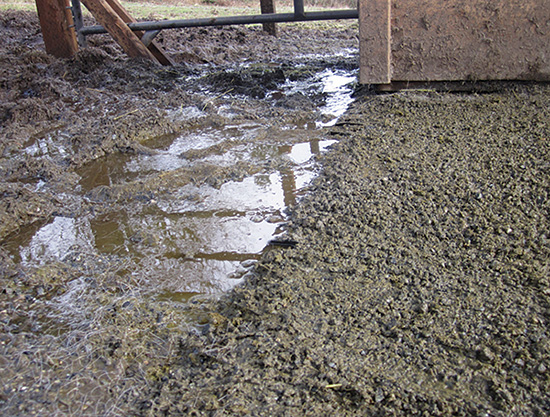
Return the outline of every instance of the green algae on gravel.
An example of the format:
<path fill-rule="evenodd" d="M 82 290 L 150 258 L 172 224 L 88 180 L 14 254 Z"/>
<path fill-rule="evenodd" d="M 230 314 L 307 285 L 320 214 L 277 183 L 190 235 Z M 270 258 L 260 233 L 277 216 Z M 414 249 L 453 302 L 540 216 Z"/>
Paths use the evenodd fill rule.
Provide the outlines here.
<path fill-rule="evenodd" d="M 312 191 L 293 212 L 287 235 L 299 243 L 295 248 L 269 250 L 257 267 L 255 277 L 220 300 L 208 330 L 182 339 L 178 356 L 137 405 L 142 415 L 445 415 L 548 415 L 550 411 L 550 344 L 549 340 L 550 296 L 549 188 L 550 184 L 550 86 L 502 83 L 496 91 L 479 94 L 409 91 L 386 95 L 370 95 L 359 98 L 331 133 L 341 141 L 323 160 L 323 171 Z"/>

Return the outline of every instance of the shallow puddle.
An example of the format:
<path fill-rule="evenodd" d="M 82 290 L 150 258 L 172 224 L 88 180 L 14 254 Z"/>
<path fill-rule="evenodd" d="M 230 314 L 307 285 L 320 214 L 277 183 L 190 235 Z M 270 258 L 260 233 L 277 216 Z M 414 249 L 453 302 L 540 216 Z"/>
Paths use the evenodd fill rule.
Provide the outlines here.
<path fill-rule="evenodd" d="M 318 126 L 323 127 L 333 126 L 337 121 L 339 117 L 343 115 L 353 100 L 350 94 L 349 84 L 355 81 L 355 74 L 351 74 L 347 71 L 341 70 L 337 71 L 329 70 L 325 70 L 321 75 L 323 83 L 323 92 L 328 94 L 326 105 L 322 109 L 323 114 L 331 115 L 332 119 L 328 122 L 318 124 Z"/>
<path fill-rule="evenodd" d="M 286 208 L 294 205 L 316 174 L 317 168 L 314 156 L 326 151 L 335 141 L 325 137 L 321 127 L 333 125 L 351 102 L 351 85 L 356 75 L 347 71 L 325 70 L 306 82 L 286 82 L 280 89 L 287 94 L 302 90 L 305 95 L 314 92 L 326 95 L 326 104 L 321 110 L 324 120 L 297 126 L 274 127 L 265 119 L 255 122 L 239 120 L 238 113 L 229 106 L 221 106 L 217 113 L 226 123 L 211 125 L 199 122 L 210 117 L 199 108 L 191 107 L 178 109 L 168 116 L 198 122 L 186 131 L 151 139 L 143 144 L 152 151 L 136 155 L 111 155 L 96 161 L 80 170 L 81 180 L 76 194 L 85 202 L 101 205 L 103 209 L 98 214 L 93 210 L 78 218 L 57 216 L 30 235 L 10 243 L 14 258 L 28 266 L 39 266 L 51 262 L 68 262 L 81 255 L 120 259 L 121 271 L 137 286 L 136 290 L 164 301 L 185 302 L 197 294 L 217 294 L 230 289 L 245 279 L 270 240 L 282 233 L 282 226 L 286 220 Z M 69 305 L 74 303 L 85 282 L 78 280 L 58 302 Z M 32 144 L 32 151 L 41 149 L 38 145 Z"/>
<path fill-rule="evenodd" d="M 124 170 L 111 169 L 109 184 L 123 184 L 127 175 L 134 180 L 137 172 L 146 182 L 153 172 L 163 173 L 184 166 L 212 163 L 229 165 L 241 159 L 250 161 L 266 152 L 280 159 L 285 169 L 272 171 L 264 170 L 239 180 L 225 182 L 219 187 L 189 183 L 162 193 L 154 193 L 149 201 L 128 203 L 124 210 L 91 219 L 89 228 L 80 227 L 83 242 L 91 229 L 97 251 L 106 254 L 131 257 L 136 267 L 131 274 L 148 293 L 174 294 L 174 299 L 178 301 L 183 293 L 217 293 L 228 290 L 241 281 L 271 239 L 281 233 L 280 229 L 286 218 L 285 209 L 294 204 L 301 191 L 314 177 L 316 168 L 313 156 L 324 151 L 335 141 L 314 139 L 310 142 L 287 145 L 269 145 L 250 141 L 245 145 L 229 146 L 224 153 L 208 154 L 191 162 L 178 155 L 183 147 L 177 143 L 183 138 L 178 137 L 167 149 L 156 155 L 138 157 L 126 162 Z M 68 233 L 64 236 L 76 237 L 79 232 Z M 98 162 L 100 170 L 105 168 Z"/>

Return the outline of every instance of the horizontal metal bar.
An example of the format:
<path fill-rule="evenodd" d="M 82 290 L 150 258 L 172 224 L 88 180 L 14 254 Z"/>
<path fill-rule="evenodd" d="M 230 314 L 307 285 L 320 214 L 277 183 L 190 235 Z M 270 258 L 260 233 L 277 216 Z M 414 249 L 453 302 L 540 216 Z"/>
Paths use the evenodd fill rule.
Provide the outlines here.
<path fill-rule="evenodd" d="M 302 16 L 291 13 L 252 15 L 226 17 L 210 18 L 175 20 L 169 20 L 128 23 L 131 30 L 139 30 L 143 31 L 206 26 L 215 26 L 234 25 L 251 24 L 274 23 L 327 20 L 354 19 L 358 18 L 358 9 L 350 9 L 348 10 L 338 10 L 314 12 L 307 12 Z M 101 26 L 89 26 L 81 28 L 80 32 L 84 35 L 100 34 L 108 32 Z"/>

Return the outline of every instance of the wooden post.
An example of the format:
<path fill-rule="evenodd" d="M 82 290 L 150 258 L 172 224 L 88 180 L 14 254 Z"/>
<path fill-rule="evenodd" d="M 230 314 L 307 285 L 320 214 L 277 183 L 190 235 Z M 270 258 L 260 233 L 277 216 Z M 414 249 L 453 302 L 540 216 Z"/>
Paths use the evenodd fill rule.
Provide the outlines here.
<path fill-rule="evenodd" d="M 131 57 L 140 57 L 155 60 L 154 56 L 140 40 L 140 38 L 135 34 L 131 30 L 122 19 L 105 0 L 82 0 L 82 2 L 98 21 L 111 35 L 115 40 L 123 49 L 125 53 Z"/>
<path fill-rule="evenodd" d="M 69 4 L 69 0 L 36 0 L 36 4 L 46 51 L 50 54 L 60 58 L 69 58 L 75 55 L 78 50 L 78 45 L 71 12 Z"/>
<path fill-rule="evenodd" d="M 261 12 L 263 14 L 269 14 L 276 13 L 275 0 L 260 0 Z M 263 23 L 263 30 L 273 36 L 277 36 L 277 28 L 276 23 Z"/>

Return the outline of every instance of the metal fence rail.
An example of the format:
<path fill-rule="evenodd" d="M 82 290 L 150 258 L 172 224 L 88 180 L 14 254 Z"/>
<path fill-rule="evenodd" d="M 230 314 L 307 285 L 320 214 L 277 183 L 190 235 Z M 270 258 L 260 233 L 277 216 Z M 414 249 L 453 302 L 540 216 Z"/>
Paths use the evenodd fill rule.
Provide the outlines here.
<path fill-rule="evenodd" d="M 293 22 L 331 20 L 350 19 L 358 19 L 358 9 L 322 11 L 312 12 L 305 12 L 303 0 L 294 0 L 294 13 L 279 13 L 210 18 L 154 21 L 137 22 L 128 24 L 129 28 L 135 31 L 155 31 L 148 36 L 151 40 L 159 30 L 192 27 L 255 24 Z M 101 26 L 82 26 L 82 19 L 75 19 L 75 28 L 80 38 L 89 35 L 107 33 L 107 30 Z M 80 0 L 72 0 L 73 10 L 80 10 Z"/>

